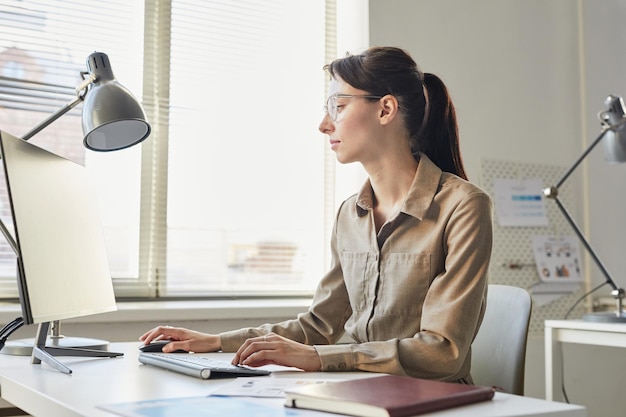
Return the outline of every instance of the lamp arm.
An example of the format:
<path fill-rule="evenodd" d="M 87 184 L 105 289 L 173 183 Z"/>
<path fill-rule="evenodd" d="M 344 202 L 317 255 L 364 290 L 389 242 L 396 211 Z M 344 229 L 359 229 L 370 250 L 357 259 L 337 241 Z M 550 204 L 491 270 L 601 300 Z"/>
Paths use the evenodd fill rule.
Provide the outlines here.
<path fill-rule="evenodd" d="M 75 107 L 81 102 L 83 101 L 87 93 L 88 86 L 97 80 L 96 74 L 90 74 L 90 76 L 84 79 L 80 85 L 76 87 L 76 96 L 74 100 L 62 107 L 28 132 L 22 136 L 22 140 L 28 140 L 55 121 Z M 80 74 L 84 77 L 85 73 Z"/>
<path fill-rule="evenodd" d="M 603 263 L 593 249 L 574 220 L 559 199 L 557 195 L 554 199 L 562 213 L 575 232 L 594 261 L 601 271 L 604 276 L 607 283 L 612 287 L 614 291 L 619 291 L 620 289 L 610 275 Z"/>
<path fill-rule="evenodd" d="M 19 257 L 19 251 L 17 245 L 17 244 L 12 236 L 8 230 L 5 224 L 1 219 L 0 222 L 0 231 L 3 235 L 10 246 L 16 255 Z"/>
<path fill-rule="evenodd" d="M 600 134 L 573 164 L 556 183 L 552 188 L 558 189 L 567 179 L 580 164 L 602 139 L 606 133 L 615 126 L 605 125 L 601 133 Z"/>
<path fill-rule="evenodd" d="M 83 101 L 84 97 L 79 95 L 71 102 L 67 104 L 58 110 L 31 130 L 21 137 L 24 140 L 28 140 L 62 116 L 68 112 L 82 101 Z"/>

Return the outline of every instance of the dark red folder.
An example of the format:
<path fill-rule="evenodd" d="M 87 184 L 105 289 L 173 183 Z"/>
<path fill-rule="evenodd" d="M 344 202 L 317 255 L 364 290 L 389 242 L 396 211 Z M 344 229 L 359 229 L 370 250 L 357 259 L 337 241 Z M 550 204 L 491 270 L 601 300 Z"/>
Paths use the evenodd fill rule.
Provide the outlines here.
<path fill-rule="evenodd" d="M 407 417 L 492 399 L 495 391 L 490 387 L 477 386 L 392 375 L 384 375 L 375 377 L 306 385 L 286 390 L 285 406 L 289 407 L 309 409 L 365 417 Z"/>

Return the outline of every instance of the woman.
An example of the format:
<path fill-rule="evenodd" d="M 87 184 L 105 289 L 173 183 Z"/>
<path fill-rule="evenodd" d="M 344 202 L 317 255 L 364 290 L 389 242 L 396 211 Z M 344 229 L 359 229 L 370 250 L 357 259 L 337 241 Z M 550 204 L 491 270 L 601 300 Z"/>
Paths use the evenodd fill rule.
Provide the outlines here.
<path fill-rule="evenodd" d="M 467 181 L 460 154 L 456 116 L 445 86 L 436 75 L 422 73 L 409 55 L 401 49 L 389 47 L 373 47 L 360 54 L 338 59 L 325 67 L 331 78 L 325 115 L 318 129 L 329 137 L 330 146 L 341 163 L 360 162 L 369 177 L 360 192 L 344 201 L 337 213 L 331 241 L 332 266 L 320 282 L 310 309 L 293 320 L 217 334 L 206 334 L 182 328 L 156 327 L 140 337 L 144 344 L 158 338 L 172 339 L 163 351 L 181 349 L 197 352 L 216 351 L 236 351 L 233 363 L 254 366 L 276 364 L 297 367 L 307 371 L 364 370 L 472 384 L 470 373 L 470 347 L 484 314 L 488 267 L 492 243 L 492 205 L 488 195 Z M 355 343 L 336 344 L 345 332 Z"/>

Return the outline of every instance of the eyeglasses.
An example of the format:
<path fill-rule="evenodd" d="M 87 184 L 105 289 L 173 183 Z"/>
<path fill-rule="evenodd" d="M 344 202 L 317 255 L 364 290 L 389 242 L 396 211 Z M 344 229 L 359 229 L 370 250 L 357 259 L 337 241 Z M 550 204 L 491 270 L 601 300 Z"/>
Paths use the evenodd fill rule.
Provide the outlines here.
<path fill-rule="evenodd" d="M 336 121 L 338 115 L 338 111 L 337 98 L 358 98 L 375 99 L 379 99 L 383 96 L 365 95 L 361 95 L 339 94 L 332 94 L 327 100 L 326 104 L 323 108 L 324 112 L 329 115 L 329 116 L 332 121 Z"/>

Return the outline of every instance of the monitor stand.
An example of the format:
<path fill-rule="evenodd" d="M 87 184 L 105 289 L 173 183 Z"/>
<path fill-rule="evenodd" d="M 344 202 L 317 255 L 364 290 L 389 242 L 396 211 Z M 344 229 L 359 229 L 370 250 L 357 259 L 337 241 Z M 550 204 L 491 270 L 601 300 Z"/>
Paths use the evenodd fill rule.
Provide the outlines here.
<path fill-rule="evenodd" d="M 46 346 L 52 347 L 69 348 L 79 348 L 99 350 L 108 350 L 109 341 L 99 339 L 78 337 L 47 335 Z M 24 339 L 9 340 L 5 343 L 4 347 L 0 350 L 0 354 L 3 354 L 17 356 L 31 356 L 35 342 L 35 338 L 22 338 Z"/>
<path fill-rule="evenodd" d="M 61 334 L 60 325 L 60 321 L 54 321 L 50 323 L 50 333 L 47 337 L 46 346 L 52 347 L 69 348 L 79 348 L 99 350 L 108 350 L 109 341 L 94 338 L 72 337 L 68 337 Z M 35 342 L 35 338 L 23 338 L 25 339 L 9 340 L 6 341 L 4 347 L 0 350 L 0 354 L 4 354 L 16 356 L 31 356 Z"/>
<path fill-rule="evenodd" d="M 32 349 L 32 353 L 31 364 L 38 364 L 45 363 L 63 373 L 71 374 L 72 370 L 56 359 L 55 356 L 99 357 L 115 357 L 122 356 L 124 353 L 110 352 L 103 350 L 72 347 L 46 346 L 46 342 L 48 338 L 48 333 L 50 326 L 50 322 L 39 323 L 36 339 Z"/>

